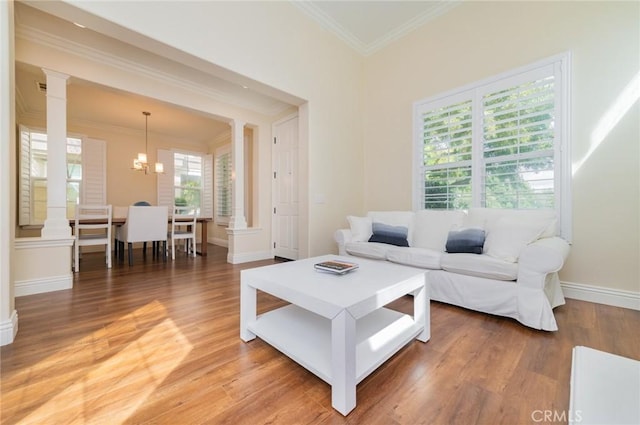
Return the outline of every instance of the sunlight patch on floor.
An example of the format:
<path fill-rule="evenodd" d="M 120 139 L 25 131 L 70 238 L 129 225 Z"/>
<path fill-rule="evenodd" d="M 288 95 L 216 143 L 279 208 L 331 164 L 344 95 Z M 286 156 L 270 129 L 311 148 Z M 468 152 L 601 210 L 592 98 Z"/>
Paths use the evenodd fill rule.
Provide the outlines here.
<path fill-rule="evenodd" d="M 34 379 L 41 379 L 47 375 L 51 375 L 52 392 L 56 394 L 29 394 L 28 387 L 22 387 L 23 393 L 14 395 L 20 402 L 32 404 L 44 403 L 22 420 L 20 424 L 66 423 L 71 424 L 101 423 L 120 424 L 127 420 L 146 399 L 181 362 L 193 348 L 191 344 L 171 319 L 166 316 L 166 311 L 160 303 L 153 302 L 82 339 L 85 343 L 96 344 L 97 341 L 108 341 L 109 335 L 116 336 L 113 331 L 117 329 L 126 333 L 128 329 L 148 320 L 150 314 L 158 323 L 144 328 L 144 332 L 115 354 L 105 357 L 104 361 L 94 362 L 94 366 L 89 369 L 83 368 L 83 374 L 70 379 L 64 374 L 69 365 L 58 373 L 54 370 L 48 370 L 47 366 L 53 366 L 58 361 L 70 361 L 62 358 L 63 354 L 59 353 L 46 359 L 24 372 Z M 65 350 L 67 356 L 73 356 L 72 352 Z M 38 378 L 38 373 L 44 374 Z"/>

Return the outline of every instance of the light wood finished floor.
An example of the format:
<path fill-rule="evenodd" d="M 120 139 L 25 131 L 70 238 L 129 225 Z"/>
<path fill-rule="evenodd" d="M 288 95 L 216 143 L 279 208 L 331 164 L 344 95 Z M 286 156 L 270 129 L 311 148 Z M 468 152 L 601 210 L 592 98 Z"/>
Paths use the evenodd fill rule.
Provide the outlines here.
<path fill-rule="evenodd" d="M 1 424 L 344 424 L 537 424 L 545 411 L 555 412 L 556 423 L 566 422 L 569 404 L 569 383 L 572 347 L 582 345 L 640 360 L 640 312 L 571 300 L 556 310 L 560 331 L 553 333 L 531 330 L 512 320 L 481 314 L 434 302 L 431 309 L 432 337 L 428 343 L 412 342 L 361 383 L 357 389 L 357 407 L 346 418 L 331 408 L 329 386 L 259 339 L 246 344 L 239 339 L 239 270 L 272 263 L 268 261 L 235 266 L 226 263 L 226 250 L 210 245 L 208 258 L 179 256 L 175 262 L 144 261 L 139 252 L 131 269 L 124 261 L 107 272 L 98 253 L 85 255 L 72 290 L 16 298 L 20 330 L 14 343 L 1 348 Z M 264 311 L 282 303 L 262 293 L 259 298 L 259 309 Z M 406 296 L 392 305 L 396 308 L 411 313 L 412 299 Z"/>

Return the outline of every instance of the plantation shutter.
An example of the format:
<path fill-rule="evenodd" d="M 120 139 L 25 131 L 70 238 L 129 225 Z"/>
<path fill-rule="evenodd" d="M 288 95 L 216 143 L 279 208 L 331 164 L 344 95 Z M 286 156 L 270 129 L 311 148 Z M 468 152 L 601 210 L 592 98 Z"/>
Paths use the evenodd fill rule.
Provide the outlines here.
<path fill-rule="evenodd" d="M 231 193 L 232 189 L 231 172 L 231 153 L 229 147 L 216 154 L 215 173 L 215 201 L 216 221 L 221 222 L 228 222 L 231 215 Z"/>
<path fill-rule="evenodd" d="M 201 217 L 208 218 L 213 218 L 214 206 L 214 178 L 213 155 L 210 154 L 203 157 L 202 195 Z"/>
<path fill-rule="evenodd" d="M 425 105 L 420 111 L 422 151 L 420 180 L 424 188 L 421 201 L 424 209 L 450 209 L 467 208 L 471 207 L 473 131 L 473 104 L 470 93 L 463 93 L 452 102 L 449 98 L 447 103 L 435 102 Z"/>
<path fill-rule="evenodd" d="M 20 124 L 19 128 L 20 136 L 20 150 L 19 154 L 20 162 L 19 184 L 18 197 L 19 211 L 18 224 L 22 226 L 30 224 L 31 208 L 31 166 L 30 143 L 30 130 Z"/>
<path fill-rule="evenodd" d="M 169 208 L 170 215 L 172 213 L 174 202 L 174 156 L 171 150 L 158 149 L 157 154 L 158 162 L 162 162 L 165 172 L 157 174 L 157 205 L 170 207 Z"/>
<path fill-rule="evenodd" d="M 472 207 L 515 209 L 554 209 L 558 218 L 560 235 L 567 240 L 571 239 L 571 215 L 570 94 L 570 55 L 566 53 L 414 103 L 414 170 L 413 203 L 415 209 L 441 208 L 450 209 L 464 209 Z"/>
<path fill-rule="evenodd" d="M 106 205 L 106 142 L 102 140 L 82 138 L 82 176 L 81 203 L 92 205 Z"/>
<path fill-rule="evenodd" d="M 482 175 L 483 181 L 481 198 L 483 206 L 491 208 L 554 208 L 554 158 L 556 142 L 555 127 L 557 114 L 556 107 L 556 86 L 553 65 L 549 65 L 482 88 L 480 92 L 482 100 L 482 133 L 483 159 Z"/>

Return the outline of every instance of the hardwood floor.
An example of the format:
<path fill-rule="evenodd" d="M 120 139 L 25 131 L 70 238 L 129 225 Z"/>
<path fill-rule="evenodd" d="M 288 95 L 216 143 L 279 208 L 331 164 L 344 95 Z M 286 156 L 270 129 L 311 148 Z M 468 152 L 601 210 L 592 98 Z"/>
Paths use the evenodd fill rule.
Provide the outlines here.
<path fill-rule="evenodd" d="M 16 298 L 20 329 L 14 343 L 1 348 L 1 418 L 3 424 L 338 424 L 512 424 L 540 423 L 543 411 L 554 411 L 556 423 L 566 422 L 569 414 L 569 383 L 572 348 L 578 344 L 640 360 L 640 312 L 572 300 L 555 310 L 560 330 L 553 333 L 531 330 L 510 319 L 500 318 L 434 302 L 431 309 L 432 337 L 428 343 L 412 342 L 357 386 L 357 407 L 346 418 L 331 408 L 329 386 L 259 339 L 246 344 L 239 339 L 239 270 L 272 263 L 268 261 L 234 266 L 226 263 L 226 249 L 210 245 L 208 257 L 187 258 L 181 255 L 174 262 L 144 261 L 138 252 L 133 267 L 117 262 L 110 271 L 104 268 L 102 255 L 86 254 L 72 290 Z M 259 309 L 265 311 L 283 303 L 275 298 L 259 294 Z M 403 297 L 391 306 L 411 314 L 412 297 Z"/>

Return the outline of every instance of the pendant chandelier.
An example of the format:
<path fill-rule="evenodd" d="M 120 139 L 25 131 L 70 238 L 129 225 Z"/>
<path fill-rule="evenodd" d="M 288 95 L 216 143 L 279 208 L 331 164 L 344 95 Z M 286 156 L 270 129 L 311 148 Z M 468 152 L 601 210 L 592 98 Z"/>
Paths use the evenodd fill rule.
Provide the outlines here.
<path fill-rule="evenodd" d="M 145 174 L 149 174 L 148 151 L 148 118 L 151 114 L 150 112 L 144 111 L 142 112 L 145 117 L 145 153 L 138 153 L 138 157 L 133 160 L 133 169 L 137 171 L 144 171 Z M 162 162 L 156 162 L 154 166 L 154 173 L 163 173 L 164 169 Z"/>

